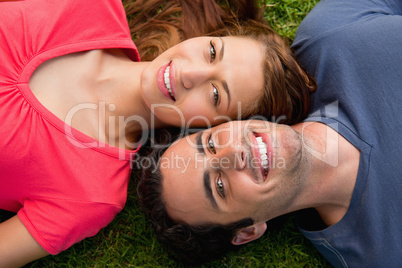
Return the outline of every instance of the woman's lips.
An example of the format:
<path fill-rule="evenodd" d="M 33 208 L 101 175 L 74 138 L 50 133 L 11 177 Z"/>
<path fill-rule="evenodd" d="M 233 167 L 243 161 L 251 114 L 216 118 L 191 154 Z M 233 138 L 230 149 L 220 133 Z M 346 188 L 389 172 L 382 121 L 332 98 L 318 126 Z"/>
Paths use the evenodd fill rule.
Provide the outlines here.
<path fill-rule="evenodd" d="M 157 84 L 158 88 L 161 92 L 164 95 L 171 100 L 176 101 L 175 77 L 174 66 L 171 61 L 161 67 L 158 71 L 157 76 Z"/>

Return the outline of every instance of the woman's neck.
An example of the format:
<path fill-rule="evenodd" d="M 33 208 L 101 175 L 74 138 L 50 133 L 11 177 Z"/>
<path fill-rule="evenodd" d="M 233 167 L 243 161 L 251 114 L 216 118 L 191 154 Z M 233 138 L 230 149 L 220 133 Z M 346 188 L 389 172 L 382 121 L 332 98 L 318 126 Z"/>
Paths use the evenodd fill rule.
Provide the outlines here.
<path fill-rule="evenodd" d="M 151 112 L 142 100 L 141 91 L 141 81 L 140 79 L 143 69 L 147 66 L 148 62 L 133 62 L 120 50 L 104 50 L 103 57 L 102 68 L 98 71 L 97 79 L 92 87 L 88 87 L 94 89 L 93 94 L 94 99 L 100 103 L 104 103 L 102 118 L 98 118 L 103 122 L 105 137 L 109 144 L 113 144 L 118 147 L 132 149 L 142 137 L 143 133 L 147 133 L 151 122 Z"/>
<path fill-rule="evenodd" d="M 161 123 L 152 122 L 151 112 L 147 105 L 143 102 L 141 92 L 141 75 L 148 62 L 132 62 L 121 49 L 111 49 L 109 50 L 96 50 L 86 51 L 64 55 L 44 62 L 35 70 L 30 79 L 29 85 L 33 93 L 40 103 L 58 118 L 79 131 L 95 139 L 105 143 L 123 148 L 132 148 L 135 141 L 141 140 L 142 133 L 148 133 L 149 126 L 153 123 L 155 127 L 161 127 Z"/>

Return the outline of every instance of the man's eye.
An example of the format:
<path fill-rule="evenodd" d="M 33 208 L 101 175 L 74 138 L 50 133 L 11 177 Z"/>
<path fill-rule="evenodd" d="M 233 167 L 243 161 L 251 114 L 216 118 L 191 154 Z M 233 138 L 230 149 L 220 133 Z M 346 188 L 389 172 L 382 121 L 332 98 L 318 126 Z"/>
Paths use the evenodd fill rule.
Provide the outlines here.
<path fill-rule="evenodd" d="M 217 180 L 216 186 L 217 188 L 218 193 L 221 197 L 225 197 L 225 195 L 224 186 L 220 176 L 219 176 Z"/>
<path fill-rule="evenodd" d="M 211 39 L 210 44 L 210 63 L 211 63 L 215 60 L 216 56 L 216 52 L 214 43 L 213 43 Z"/>
<path fill-rule="evenodd" d="M 209 150 L 214 154 L 216 154 L 216 152 L 214 144 L 211 138 L 212 134 L 210 134 L 208 138 L 208 142 L 207 140 Z"/>
<path fill-rule="evenodd" d="M 217 106 L 219 102 L 219 96 L 220 98 L 219 93 L 219 92 L 217 88 L 213 85 L 213 95 L 214 105 Z"/>

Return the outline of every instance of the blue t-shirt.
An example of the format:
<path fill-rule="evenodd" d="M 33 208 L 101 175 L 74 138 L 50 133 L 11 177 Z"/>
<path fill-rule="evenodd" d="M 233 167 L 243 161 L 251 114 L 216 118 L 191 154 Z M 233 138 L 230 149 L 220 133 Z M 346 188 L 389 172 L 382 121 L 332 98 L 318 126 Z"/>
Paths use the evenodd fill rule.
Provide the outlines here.
<path fill-rule="evenodd" d="M 343 218 L 336 224 L 320 230 L 311 230 L 301 227 L 303 233 L 334 267 L 402 267 L 402 15 L 402 1 L 356 0 L 321 0 L 305 19 L 299 27 L 293 47 L 303 66 L 317 79 L 318 91 L 313 95 L 311 114 L 308 120 L 322 122 L 334 128 L 361 152 L 358 176 L 349 209 Z"/>

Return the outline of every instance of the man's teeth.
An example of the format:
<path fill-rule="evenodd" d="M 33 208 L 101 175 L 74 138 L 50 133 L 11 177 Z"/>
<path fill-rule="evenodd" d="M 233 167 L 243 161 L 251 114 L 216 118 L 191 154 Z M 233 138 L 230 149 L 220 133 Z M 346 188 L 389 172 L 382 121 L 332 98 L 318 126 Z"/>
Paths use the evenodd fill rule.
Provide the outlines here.
<path fill-rule="evenodd" d="M 167 89 L 172 99 L 175 99 L 173 94 L 171 90 L 170 77 L 169 79 L 170 71 L 170 66 L 169 66 L 165 69 L 164 76 L 164 82 Z"/>
<path fill-rule="evenodd" d="M 256 137 L 257 142 L 259 147 L 259 149 L 261 160 L 262 166 L 265 171 L 268 169 L 268 164 L 267 149 L 266 145 L 263 141 L 261 137 Z"/>

